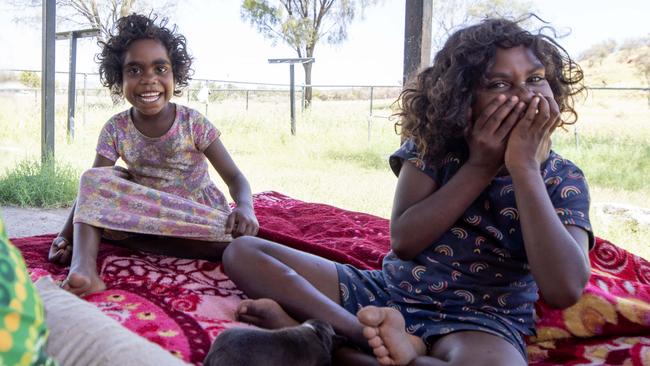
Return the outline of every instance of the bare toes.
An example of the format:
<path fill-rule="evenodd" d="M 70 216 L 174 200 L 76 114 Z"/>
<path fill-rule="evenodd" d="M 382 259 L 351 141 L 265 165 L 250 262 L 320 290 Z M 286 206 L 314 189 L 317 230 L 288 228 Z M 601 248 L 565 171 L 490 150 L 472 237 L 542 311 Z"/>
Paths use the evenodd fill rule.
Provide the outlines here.
<path fill-rule="evenodd" d="M 376 337 L 369 338 L 368 341 L 369 346 L 373 348 L 383 347 L 384 345 L 383 341 L 380 337 L 376 336 Z"/>

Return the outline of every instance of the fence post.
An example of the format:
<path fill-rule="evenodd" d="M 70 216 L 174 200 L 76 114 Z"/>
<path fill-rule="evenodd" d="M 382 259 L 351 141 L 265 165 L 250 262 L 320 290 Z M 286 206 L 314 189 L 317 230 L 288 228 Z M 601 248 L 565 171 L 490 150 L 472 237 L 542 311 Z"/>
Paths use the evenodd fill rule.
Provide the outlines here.
<path fill-rule="evenodd" d="M 88 74 L 84 73 L 83 90 L 83 112 L 82 123 L 85 127 L 86 123 L 86 113 L 87 93 L 87 75 Z"/>
<path fill-rule="evenodd" d="M 373 102 L 374 86 L 370 86 L 370 116 L 374 115 L 373 114 Z"/>
<path fill-rule="evenodd" d="M 249 107 L 249 90 L 246 90 L 246 103 L 245 108 L 246 106 L 245 110 L 248 111 Z"/>

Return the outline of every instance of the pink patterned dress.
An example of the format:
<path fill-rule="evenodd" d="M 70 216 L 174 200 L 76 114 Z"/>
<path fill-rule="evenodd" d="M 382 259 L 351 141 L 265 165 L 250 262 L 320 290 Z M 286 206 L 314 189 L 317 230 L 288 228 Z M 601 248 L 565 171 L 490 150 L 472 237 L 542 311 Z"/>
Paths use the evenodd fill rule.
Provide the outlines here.
<path fill-rule="evenodd" d="M 116 239 L 127 237 L 123 233 L 134 233 L 167 236 L 209 241 L 232 241 L 232 236 L 225 234 L 225 225 L 230 209 L 226 199 L 209 177 L 207 160 L 202 152 L 219 137 L 220 133 L 205 117 L 195 110 L 177 104 L 175 119 L 172 126 L 162 137 L 149 138 L 137 130 L 131 119 L 129 110 L 116 114 L 104 126 L 100 134 L 96 150 L 98 154 L 113 161 L 121 158 L 128 168 L 116 167 L 91 168 L 82 174 L 74 217 L 74 223 L 84 223 L 104 229 L 104 237 Z"/>

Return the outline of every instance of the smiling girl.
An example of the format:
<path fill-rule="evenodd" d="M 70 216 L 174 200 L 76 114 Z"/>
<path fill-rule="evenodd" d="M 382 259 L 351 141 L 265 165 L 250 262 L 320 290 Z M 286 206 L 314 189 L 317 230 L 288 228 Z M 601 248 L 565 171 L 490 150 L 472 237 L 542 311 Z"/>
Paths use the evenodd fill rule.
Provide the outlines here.
<path fill-rule="evenodd" d="M 116 34 L 100 44 L 103 50 L 98 56 L 102 81 L 116 98 L 124 97 L 132 107 L 112 117 L 104 126 L 99 137 L 93 167 L 82 174 L 76 203 L 64 227 L 51 246 L 48 260 L 63 264 L 71 263 L 70 271 L 62 286 L 79 296 L 103 290 L 105 286 L 97 271 L 96 262 L 100 240 L 157 253 L 189 258 L 217 260 L 233 236 L 256 235 L 259 226 L 253 210 L 249 183 L 233 161 L 219 138 L 220 132 L 202 115 L 193 109 L 170 102 L 171 97 L 181 95 L 181 88 L 187 86 L 191 73 L 191 58 L 187 52 L 185 37 L 166 27 L 165 20 L 158 25 L 155 19 L 134 14 L 118 19 Z M 223 194 L 209 178 L 207 159 L 225 182 L 237 206 L 231 210 Z M 122 159 L 127 168 L 115 167 L 117 159 Z"/>

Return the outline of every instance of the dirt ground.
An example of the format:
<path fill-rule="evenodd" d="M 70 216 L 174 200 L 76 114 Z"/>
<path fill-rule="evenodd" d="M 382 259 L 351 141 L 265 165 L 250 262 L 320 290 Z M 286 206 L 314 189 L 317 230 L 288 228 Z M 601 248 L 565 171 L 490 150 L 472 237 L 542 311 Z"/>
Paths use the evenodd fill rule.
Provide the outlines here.
<path fill-rule="evenodd" d="M 54 233 L 58 233 L 65 221 L 70 209 L 48 209 L 28 208 L 6 207 L 0 207 L 0 216 L 2 216 L 7 233 L 10 238 L 14 238 L 37 235 Z"/>

